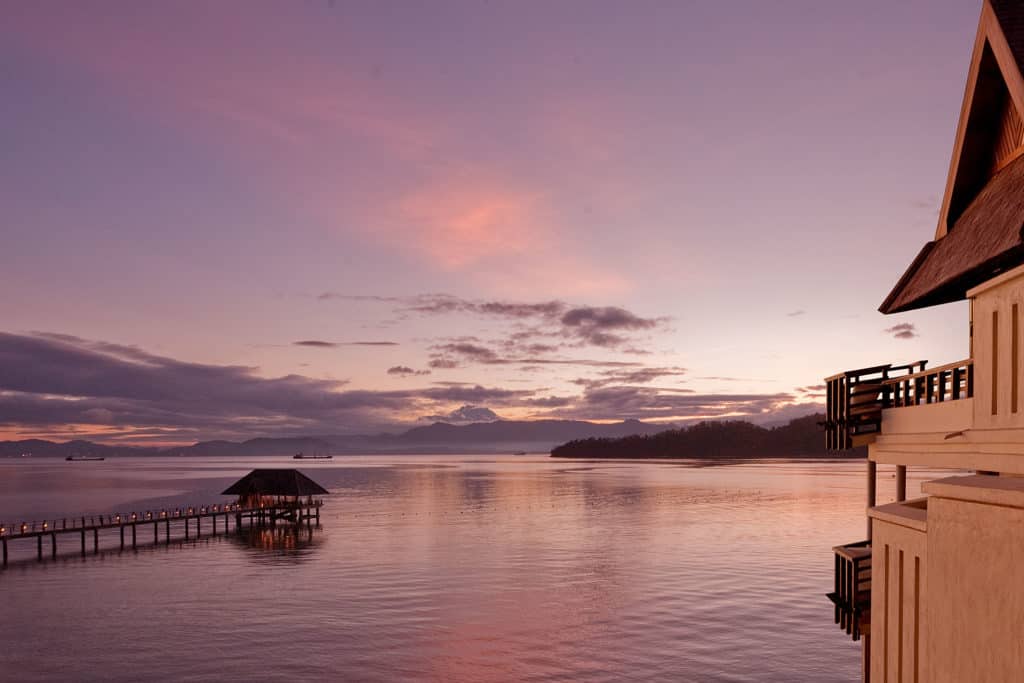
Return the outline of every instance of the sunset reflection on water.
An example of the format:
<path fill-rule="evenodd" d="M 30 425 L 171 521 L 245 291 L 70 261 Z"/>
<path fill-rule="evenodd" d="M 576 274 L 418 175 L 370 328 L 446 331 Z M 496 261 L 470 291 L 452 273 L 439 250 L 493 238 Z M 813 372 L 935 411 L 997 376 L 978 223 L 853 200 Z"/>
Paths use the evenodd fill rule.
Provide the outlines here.
<path fill-rule="evenodd" d="M 367 456 L 342 458 L 301 468 L 329 490 L 320 530 L 278 528 L 237 537 L 78 558 L 73 552 L 37 565 L 28 543 L 0 579 L 9 618 L 0 622 L 5 658 L 21 680 L 41 680 L 72 671 L 81 679 L 125 680 L 236 679 L 286 680 L 707 680 L 848 681 L 859 675 L 859 650 L 832 622 L 832 610 L 824 594 L 831 588 L 831 546 L 863 537 L 863 462 L 757 462 L 701 467 L 678 463 L 580 462 L 518 457 Z M 69 499 L 62 486 L 88 492 L 97 512 L 135 502 L 139 505 L 220 501 L 213 493 L 253 466 L 291 466 L 273 461 L 123 459 L 63 477 L 62 463 L 0 463 L 1 489 L 25 491 L 26 482 L 46 481 L 34 497 L 36 509 L 52 515 Z M 131 654 L 101 645 L 131 634 Z M 280 648 L 281 633 L 300 648 Z M 890 496 L 883 471 L 880 500 Z"/>

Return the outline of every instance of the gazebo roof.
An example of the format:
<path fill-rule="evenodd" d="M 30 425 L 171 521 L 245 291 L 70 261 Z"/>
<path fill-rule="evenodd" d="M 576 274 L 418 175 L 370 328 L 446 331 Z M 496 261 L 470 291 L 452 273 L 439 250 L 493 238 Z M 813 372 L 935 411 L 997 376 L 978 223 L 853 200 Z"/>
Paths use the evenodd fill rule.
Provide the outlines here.
<path fill-rule="evenodd" d="M 305 496 L 329 494 L 327 490 L 296 469 L 255 469 L 224 491 L 221 495 L 236 495 Z"/>

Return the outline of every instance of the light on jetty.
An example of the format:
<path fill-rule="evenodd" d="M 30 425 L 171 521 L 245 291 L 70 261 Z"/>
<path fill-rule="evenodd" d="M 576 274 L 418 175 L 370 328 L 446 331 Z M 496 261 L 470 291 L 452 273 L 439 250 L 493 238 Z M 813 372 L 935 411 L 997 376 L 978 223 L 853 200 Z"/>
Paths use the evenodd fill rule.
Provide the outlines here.
<path fill-rule="evenodd" d="M 43 546 L 44 538 L 50 538 L 50 556 L 57 558 L 57 539 L 58 535 L 77 534 L 80 538 L 80 555 L 87 555 L 87 536 L 92 535 L 92 553 L 99 554 L 99 531 L 118 529 L 121 550 L 126 548 L 126 531 L 130 532 L 130 544 L 134 550 L 138 544 L 137 534 L 139 525 L 152 525 L 154 545 L 160 542 L 160 527 L 163 526 L 165 543 L 172 541 L 172 520 L 184 534 L 184 539 L 189 541 L 193 524 L 196 539 L 202 535 L 202 520 L 210 520 L 213 535 L 218 535 L 218 520 L 222 520 L 224 533 L 231 531 L 230 521 L 234 518 L 234 530 L 282 523 L 314 525 L 319 526 L 323 499 L 316 497 L 330 493 L 325 489 L 295 469 L 256 469 L 224 491 L 222 495 L 238 496 L 236 502 L 137 512 L 70 517 L 23 523 L 12 528 L 0 522 L 0 566 L 7 567 L 10 540 L 36 538 L 37 559 L 42 561 L 44 557 Z"/>

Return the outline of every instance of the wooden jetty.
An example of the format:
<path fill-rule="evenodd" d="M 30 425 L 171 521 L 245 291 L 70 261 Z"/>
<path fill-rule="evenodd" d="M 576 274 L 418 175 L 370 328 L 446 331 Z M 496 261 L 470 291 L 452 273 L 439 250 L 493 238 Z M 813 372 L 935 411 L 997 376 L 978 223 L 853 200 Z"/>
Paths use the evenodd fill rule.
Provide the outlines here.
<path fill-rule="evenodd" d="M 51 557 L 56 558 L 58 553 L 58 537 L 78 537 L 81 556 L 87 555 L 87 539 L 91 537 L 93 554 L 99 554 L 100 532 L 118 529 L 121 550 L 129 543 L 133 549 L 138 547 L 140 531 L 152 530 L 154 544 L 159 544 L 162 529 L 165 543 L 171 544 L 173 528 L 176 539 L 183 530 L 185 540 L 189 540 L 193 530 L 196 538 L 201 537 L 204 519 L 210 522 L 212 535 L 218 535 L 218 521 L 224 534 L 230 532 L 233 519 L 235 532 L 248 528 L 285 524 L 319 526 L 323 499 L 315 497 L 329 492 L 296 470 L 254 470 L 226 490 L 222 495 L 238 495 L 234 502 L 109 514 L 80 516 L 20 523 L 10 526 L 0 522 L 1 567 L 7 568 L 10 542 L 17 540 L 35 539 L 38 561 L 44 560 L 44 545 L 48 545 Z"/>

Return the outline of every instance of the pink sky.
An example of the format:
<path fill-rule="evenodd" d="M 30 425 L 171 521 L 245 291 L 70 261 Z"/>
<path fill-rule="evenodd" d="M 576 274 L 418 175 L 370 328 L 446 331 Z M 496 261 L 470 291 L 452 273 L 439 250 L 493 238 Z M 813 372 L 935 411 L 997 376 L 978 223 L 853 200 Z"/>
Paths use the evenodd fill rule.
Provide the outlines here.
<path fill-rule="evenodd" d="M 978 14 L 977 2 L 779 2 L 345 3 L 17 3 L 0 22 L 4 125 L 0 131 L 0 199 L 5 215 L 0 274 L 0 437 L 82 437 L 161 443 L 220 437 L 394 429 L 471 404 L 510 418 L 650 419 L 673 422 L 728 415 L 764 420 L 808 411 L 823 376 L 850 367 L 927 358 L 939 364 L 967 356 L 967 310 L 960 305 L 884 318 L 875 308 L 934 229 Z M 901 339 L 885 329 L 910 322 L 917 336 Z"/>

